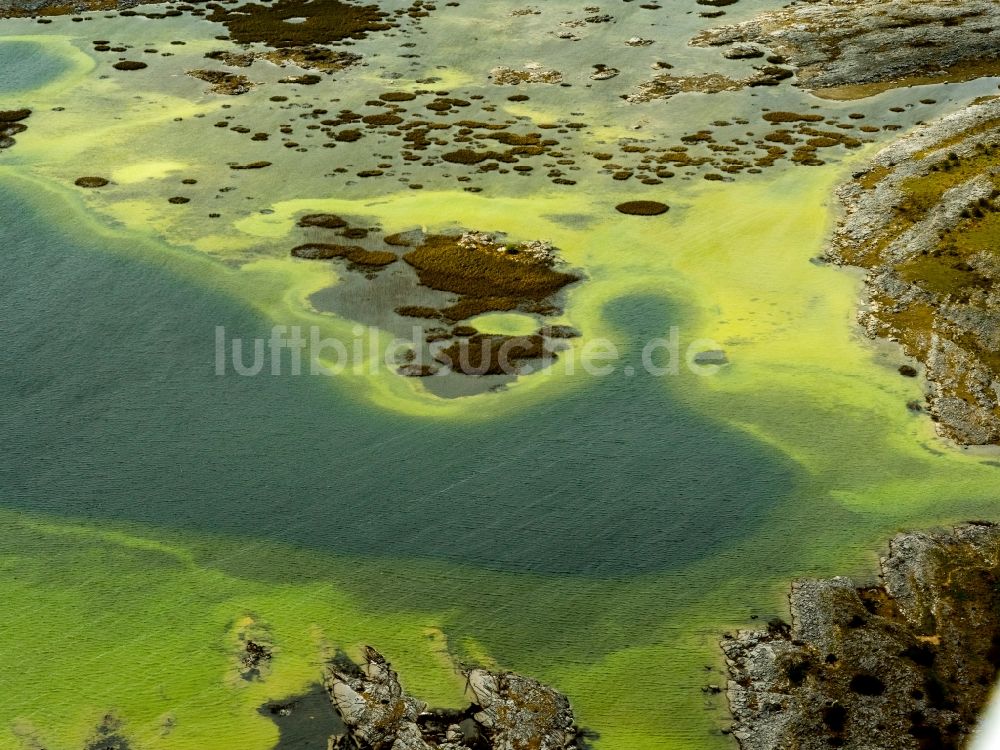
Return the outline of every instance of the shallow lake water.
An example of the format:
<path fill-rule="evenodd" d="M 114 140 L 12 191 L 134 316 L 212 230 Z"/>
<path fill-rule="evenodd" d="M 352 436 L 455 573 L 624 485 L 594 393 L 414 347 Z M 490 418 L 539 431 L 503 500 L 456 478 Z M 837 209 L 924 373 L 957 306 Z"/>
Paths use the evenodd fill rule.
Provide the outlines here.
<path fill-rule="evenodd" d="M 995 457 L 962 452 L 934 438 L 930 423 L 905 409 L 921 385 L 896 373 L 900 352 L 863 339 L 853 322 L 861 284 L 850 272 L 813 263 L 835 218 L 831 191 L 864 153 L 816 169 L 788 168 L 733 184 L 679 179 L 654 191 L 673 206 L 664 218 L 623 217 L 612 206 L 645 190 L 589 175 L 575 191 L 483 175 L 484 194 L 470 194 L 428 169 L 426 190 L 336 182 L 308 167 L 317 157 L 265 144 L 274 171 L 234 176 L 226 162 L 249 155 L 195 118 L 224 116 L 219 101 L 182 73 L 216 43 L 190 18 L 141 23 L 151 45 L 187 34 L 156 79 L 124 79 L 88 70 L 90 37 L 134 34 L 125 18 L 84 23 L 54 22 L 50 42 L 0 41 L 0 97 L 4 107 L 29 103 L 37 110 L 0 169 L 0 395 L 0 601 L 8 603 L 0 628 L 0 748 L 79 748 L 110 711 L 139 749 L 271 748 L 279 730 L 258 708 L 309 691 L 333 650 L 371 643 L 389 655 L 408 688 L 432 704 L 459 705 L 463 688 L 451 657 L 523 671 L 566 691 L 599 750 L 730 747 L 724 699 L 701 690 L 725 679 L 717 643 L 722 631 L 785 615 L 785 591 L 796 575 L 872 575 L 882 544 L 897 530 L 995 515 L 1000 473 Z M 270 335 L 272 325 L 304 325 L 350 342 L 355 325 L 314 303 L 335 290 L 345 270 L 288 258 L 295 215 L 328 210 L 390 230 L 468 227 L 502 230 L 519 239 L 549 238 L 586 280 L 568 290 L 558 321 L 582 330 L 555 367 L 494 393 L 446 399 L 390 372 L 318 376 L 217 374 L 216 330 L 247 340 Z M 651 139 L 760 107 L 741 92 L 621 111 L 620 99 L 590 94 L 581 103 L 608 120 L 607 139 L 643 117 Z M 233 677 L 237 634 L 248 620 L 267 628 L 277 647 L 268 680 L 252 684 Z M 447 68 L 439 84 L 488 91 L 455 31 L 461 16 L 427 28 Z M 620 352 L 607 376 L 566 370 L 565 363 L 599 338 Z M 641 352 L 677 329 L 678 372 L 648 373 Z M 696 67 L 706 54 L 682 43 L 703 21 L 685 14 L 667 48 L 681 66 Z M 941 104 L 902 116 L 907 125 L 984 91 L 982 82 L 938 91 Z M 232 98 L 232 112 L 277 123 L 285 114 L 254 95 Z M 692 372 L 687 354 L 724 348 L 730 364 L 711 375 Z M 81 195 L 71 180 L 100 169 L 115 180 L 107 192 Z M 916 96 L 896 91 L 868 102 L 824 105 L 874 113 Z M 362 100 L 379 68 L 349 73 L 341 97 Z M 532 118 L 565 108 L 564 93 L 533 90 Z M 759 92 L 769 106 L 813 106 L 805 92 Z M 524 316 L 489 316 L 482 325 L 526 333 Z M 512 42 L 519 60 L 548 50 L 528 34 Z M 602 61 L 626 68 L 633 50 L 618 46 Z M 196 197 L 189 211 L 164 201 L 183 188 Z M 577 49 L 561 59 L 580 68 L 594 62 Z M 636 63 L 622 78 L 640 82 L 648 70 Z M 330 160 L 355 167 L 361 148 Z M 666 346 L 652 350 L 651 364 L 666 366 Z M 505 29 L 507 3 L 488 22 Z M 734 19 L 765 5 L 741 2 Z M 12 35 L 38 31 L 17 20 Z"/>

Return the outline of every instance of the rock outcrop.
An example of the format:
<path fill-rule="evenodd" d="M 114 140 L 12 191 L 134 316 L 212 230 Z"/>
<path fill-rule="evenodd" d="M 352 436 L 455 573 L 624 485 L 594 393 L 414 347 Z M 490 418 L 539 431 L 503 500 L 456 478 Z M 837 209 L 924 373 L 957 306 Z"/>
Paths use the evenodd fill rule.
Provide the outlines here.
<path fill-rule="evenodd" d="M 406 694 L 390 664 L 373 648 L 365 647 L 365 664 L 358 666 L 342 657 L 330 666 L 324 684 L 349 733 L 330 739 L 331 748 L 358 748 L 362 750 L 486 750 L 567 750 L 580 747 L 578 733 L 567 697 L 532 679 L 508 672 L 496 673 L 478 669 L 467 671 L 466 678 L 475 703 L 465 710 L 428 710 L 426 704 Z"/>
<path fill-rule="evenodd" d="M 782 9 L 764 13 L 747 22 L 704 31 L 691 42 L 697 46 L 726 46 L 726 57 L 733 57 L 734 44 L 740 50 L 762 47 L 796 67 L 799 85 L 815 90 L 871 84 L 876 87 L 856 94 L 874 93 L 880 85 L 884 87 L 922 80 L 963 80 L 1000 73 L 1000 4 L 987 0 L 827 0 L 823 2 L 794 3 Z"/>
<path fill-rule="evenodd" d="M 733 733 L 744 750 L 845 748 L 891 750 L 944 750 L 961 747 L 987 700 L 1000 664 L 1000 527 L 987 523 L 970 523 L 950 531 L 900 534 L 891 542 L 878 585 L 862 586 L 846 578 L 798 581 L 793 585 L 790 597 L 792 625 L 773 620 L 766 631 L 742 631 L 722 642 L 730 672 L 728 697 L 734 720 Z"/>
<path fill-rule="evenodd" d="M 928 406 L 941 434 L 963 444 L 994 444 L 1000 442 L 1000 290 L 1000 266 L 996 254 L 1000 228 L 997 200 L 1000 195 L 1000 98 L 990 98 L 917 130 L 880 152 L 868 167 L 838 191 L 846 213 L 833 238 L 827 258 L 836 263 L 867 268 L 868 303 L 858 317 L 867 334 L 899 341 L 907 353 L 924 363 L 930 387 Z"/>

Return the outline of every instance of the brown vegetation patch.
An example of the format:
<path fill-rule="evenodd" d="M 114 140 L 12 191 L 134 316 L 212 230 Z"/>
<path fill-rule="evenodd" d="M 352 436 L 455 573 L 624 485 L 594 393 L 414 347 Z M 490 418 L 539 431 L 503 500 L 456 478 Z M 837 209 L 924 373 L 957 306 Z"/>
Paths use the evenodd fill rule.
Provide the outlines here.
<path fill-rule="evenodd" d="M 294 47 L 329 44 L 347 39 L 361 39 L 371 32 L 387 30 L 392 27 L 387 14 L 376 5 L 356 5 L 338 0 L 325 0 L 319 3 L 306 0 L 280 0 L 270 5 L 251 3 L 230 8 L 215 4 L 207 20 L 225 24 L 233 41 L 243 44 L 262 43 L 272 47 Z M 287 23 L 292 19 L 305 19 L 301 22 Z"/>
<path fill-rule="evenodd" d="M 318 243 L 310 243 L 298 246 L 292 249 L 291 253 L 294 257 L 311 260 L 326 260 L 338 258 L 344 259 L 358 266 L 374 268 L 379 268 L 387 266 L 399 259 L 394 253 L 382 251 L 371 251 L 358 246 Z"/>
<path fill-rule="evenodd" d="M 398 91 L 387 92 L 380 95 L 379 99 L 386 102 L 404 102 L 416 99 L 416 95 L 410 92 Z"/>
<path fill-rule="evenodd" d="M 460 149 L 456 151 L 443 154 L 441 158 L 447 162 L 459 164 L 474 165 L 490 160 L 496 161 L 511 162 L 516 160 L 509 152 L 483 151 L 477 151 L 470 149 Z"/>
<path fill-rule="evenodd" d="M 661 215 L 669 211 L 669 206 L 665 204 L 654 201 L 628 201 L 620 204 L 616 206 L 616 210 L 621 213 L 629 215 L 644 216 L 652 216 Z"/>
<path fill-rule="evenodd" d="M 524 336 L 512 336 L 477 334 L 459 339 L 450 346 L 436 353 L 435 359 L 457 372 L 467 375 L 508 375 L 517 374 L 526 360 L 536 360 L 556 357 L 546 347 L 544 338 L 538 335 Z"/>
<path fill-rule="evenodd" d="M 395 309 L 396 314 L 405 317 L 419 318 L 433 320 L 441 318 L 441 313 L 438 309 L 426 306 L 401 306 Z"/>
<path fill-rule="evenodd" d="M 299 227 L 315 227 L 329 229 L 340 229 L 348 226 L 347 222 L 339 216 L 331 214 L 309 214 L 299 218 L 297 223 Z"/>
<path fill-rule="evenodd" d="M 824 116 L 817 114 L 799 114 L 791 112 L 779 111 L 768 112 L 763 115 L 763 119 L 772 124 L 798 122 L 821 122 L 825 119 Z"/>
<path fill-rule="evenodd" d="M 219 94 L 232 96 L 247 93 L 253 88 L 253 84 L 246 76 L 219 70 L 197 69 L 186 71 L 188 75 L 211 84 L 211 92 Z"/>
<path fill-rule="evenodd" d="M 282 65 L 290 63 L 302 68 L 321 71 L 329 73 L 345 69 L 357 63 L 362 59 L 360 55 L 316 45 L 309 46 L 284 48 L 269 51 L 262 54 L 263 58 L 275 64 Z"/>
<path fill-rule="evenodd" d="M 109 180 L 105 178 L 97 176 L 85 176 L 77 179 L 74 184 L 79 187 L 84 188 L 98 188 L 103 187 L 109 184 Z"/>
<path fill-rule="evenodd" d="M 32 110 L 25 108 L 23 109 L 0 111 L 0 123 L 9 123 L 18 122 L 28 118 L 32 114 Z"/>
<path fill-rule="evenodd" d="M 443 311 L 451 319 L 460 320 L 485 312 L 511 310 L 529 303 L 541 303 L 569 284 L 579 280 L 578 276 L 555 270 L 550 262 L 534 259 L 510 246 L 507 251 L 500 252 L 480 246 L 462 246 L 460 236 L 432 235 L 425 238 L 420 246 L 403 256 L 404 260 L 416 270 L 421 283 L 431 288 L 460 295 L 460 302 Z"/>
<path fill-rule="evenodd" d="M 321 82 L 322 78 L 320 76 L 313 74 L 302 74 L 304 75 L 291 76 L 279 79 L 278 83 L 285 84 L 311 85 L 315 85 Z"/>
<path fill-rule="evenodd" d="M 268 161 L 256 161 L 245 164 L 230 164 L 230 169 L 235 170 L 253 170 L 262 169 L 270 166 L 273 164 Z"/>

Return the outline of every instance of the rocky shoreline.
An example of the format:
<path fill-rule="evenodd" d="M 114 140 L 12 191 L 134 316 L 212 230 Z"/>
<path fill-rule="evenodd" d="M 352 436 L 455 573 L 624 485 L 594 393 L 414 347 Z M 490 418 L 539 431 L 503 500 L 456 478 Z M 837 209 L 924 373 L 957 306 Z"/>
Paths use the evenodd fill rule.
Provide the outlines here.
<path fill-rule="evenodd" d="M 398 750 L 567 750 L 581 748 L 582 735 L 575 725 L 572 710 L 566 697 L 534 680 L 509 672 L 492 672 L 482 669 L 464 671 L 468 690 L 476 701 L 466 710 L 429 709 L 425 703 L 407 694 L 401 685 L 397 674 L 383 656 L 373 648 L 365 647 L 363 664 L 357 665 L 342 656 L 329 666 L 324 684 L 348 732 L 330 738 L 329 749 L 378 750 L 383 747 Z"/>
<path fill-rule="evenodd" d="M 962 444 L 980 445 L 1000 443 L 1000 287 L 994 287 L 1000 271 L 995 251 L 1000 233 L 1000 217 L 996 203 L 1000 193 L 1000 98 L 992 96 L 909 134 L 877 154 L 869 166 L 838 191 L 845 212 L 826 256 L 833 262 L 867 269 L 867 304 L 858 317 L 867 335 L 899 341 L 906 352 L 924 364 L 930 388 L 926 405 L 941 434 Z"/>
<path fill-rule="evenodd" d="M 765 631 L 744 630 L 721 641 L 731 677 L 727 693 L 734 720 L 732 732 L 743 750 L 843 748 L 893 750 L 944 750 L 963 746 L 993 686 L 1000 663 L 1000 527 L 982 522 L 972 522 L 951 530 L 900 534 L 890 542 L 888 555 L 881 560 L 881 582 L 865 586 L 843 577 L 794 582 L 790 596 L 792 624 L 774 619 Z"/>
<path fill-rule="evenodd" d="M 966 0 L 957 3 L 950 0 L 828 0 L 824 2 L 793 3 L 777 11 L 765 12 L 747 22 L 707 30 L 691 40 L 694 46 L 726 47 L 726 57 L 760 57 L 766 51 L 795 66 L 799 85 L 832 98 L 852 98 L 872 94 L 881 89 L 920 82 L 930 83 L 951 80 L 964 80 L 1000 73 L 1000 5 L 989 0 Z"/>

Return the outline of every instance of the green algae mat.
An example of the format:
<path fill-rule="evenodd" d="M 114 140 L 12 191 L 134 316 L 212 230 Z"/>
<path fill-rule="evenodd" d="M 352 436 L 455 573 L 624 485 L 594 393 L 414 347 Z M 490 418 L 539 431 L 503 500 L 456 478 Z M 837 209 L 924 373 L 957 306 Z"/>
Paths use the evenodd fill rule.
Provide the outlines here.
<path fill-rule="evenodd" d="M 897 371 L 907 359 L 897 347 L 865 338 L 854 322 L 863 286 L 859 274 L 818 261 L 837 218 L 834 190 L 877 150 L 917 123 L 947 114 L 996 89 L 994 79 L 890 91 L 859 101 L 820 100 L 767 70 L 768 85 L 730 85 L 704 75 L 745 81 L 751 62 L 686 45 L 698 31 L 720 23 L 700 4 L 436 3 L 386 0 L 374 6 L 283 1 L 258 5 L 151 5 L 0 19 L 0 329 L 3 333 L 0 450 L 0 750 L 101 748 L 102 736 L 136 750 L 289 747 L 266 706 L 308 694 L 333 656 L 372 644 L 391 660 L 409 691 L 436 706 L 464 706 L 462 664 L 526 673 L 569 695 L 578 722 L 598 750 L 733 748 L 725 696 L 707 688 L 727 681 L 718 641 L 724 631 L 787 616 L 787 583 L 796 576 L 873 575 L 882 543 L 897 530 L 997 516 L 1000 463 L 989 448 L 961 449 L 937 437 L 930 418 L 906 405 L 924 399 L 924 384 Z M 523 352 L 513 370 L 470 374 L 433 356 L 463 342 L 492 358 L 504 344 Z M 726 9 L 727 20 L 742 21 L 775 4 L 745 0 Z M 247 642 L 268 643 L 267 663 L 247 672 Z M 268 341 L 303 339 L 273 356 Z M 323 735 L 300 746 L 325 749 Z"/>

